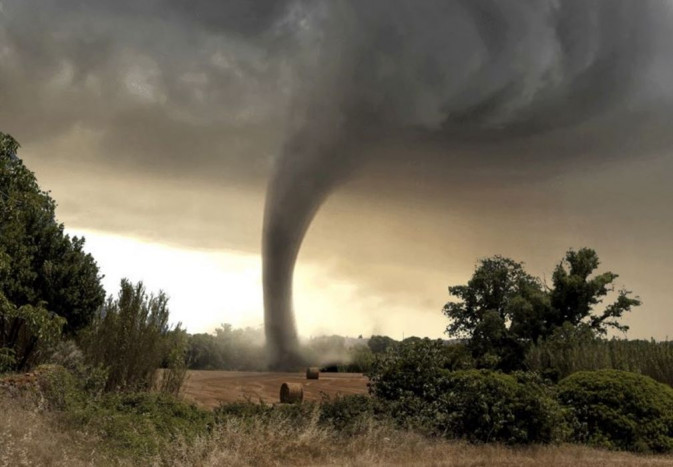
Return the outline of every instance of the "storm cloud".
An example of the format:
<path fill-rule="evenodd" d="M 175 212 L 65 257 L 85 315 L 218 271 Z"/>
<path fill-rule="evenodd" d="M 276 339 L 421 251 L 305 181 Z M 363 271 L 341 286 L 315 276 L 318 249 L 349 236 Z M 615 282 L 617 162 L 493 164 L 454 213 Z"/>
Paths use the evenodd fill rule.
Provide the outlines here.
<path fill-rule="evenodd" d="M 529 254 L 535 267 L 549 259 L 543 249 L 554 259 L 574 243 L 600 241 L 606 231 L 622 240 L 606 248 L 616 264 L 631 265 L 634 253 L 624 253 L 625 244 L 654 258 L 673 229 L 664 207 L 671 194 L 664 180 L 652 185 L 652 178 L 670 172 L 672 71 L 670 2 L 651 0 L 606 0 L 302 1 L 150 1 L 2 0 L 0 11 L 0 128 L 19 138 L 32 167 L 53 183 L 62 218 L 75 226 L 114 231 L 192 247 L 229 248 L 258 252 L 264 212 L 266 216 L 267 304 L 276 299 L 286 325 L 278 340 L 293 339 L 291 282 L 294 263 L 308 227 L 323 202 L 335 192 L 317 219 L 305 249 L 307 259 L 335 264 L 339 274 L 371 286 L 386 304 L 399 299 L 414 309 L 440 310 L 447 281 L 457 269 L 466 273 L 475 256 L 493 252 Z M 418 271 L 400 299 L 399 279 L 406 270 Z M 646 237 L 638 248 L 627 242 L 637 231 Z M 636 162 L 661 168 L 656 172 L 633 169 Z M 660 277 L 664 262 L 652 266 L 651 277 Z M 579 193 L 596 195 L 596 209 Z M 521 233 L 523 223 L 539 229 Z M 583 181 L 587 173 L 596 173 L 595 181 Z"/>

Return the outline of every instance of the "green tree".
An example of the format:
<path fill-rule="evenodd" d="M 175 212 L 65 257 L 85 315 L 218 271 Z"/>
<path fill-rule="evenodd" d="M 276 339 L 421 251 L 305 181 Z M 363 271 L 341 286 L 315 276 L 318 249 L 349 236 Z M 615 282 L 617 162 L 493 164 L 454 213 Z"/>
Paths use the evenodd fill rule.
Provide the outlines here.
<path fill-rule="evenodd" d="M 521 333 L 529 339 L 534 339 L 544 331 L 544 316 L 547 312 L 549 303 L 542 285 L 539 280 L 526 273 L 522 263 L 500 256 L 480 260 L 468 284 L 449 287 L 449 292 L 461 300 L 456 302 L 449 302 L 444 306 L 443 313 L 451 320 L 446 332 L 453 337 L 468 338 L 467 345 L 475 358 L 478 366 L 511 369 L 518 367 L 525 356 L 525 342 Z"/>
<path fill-rule="evenodd" d="M 548 337 L 567 323 L 572 327 L 587 326 L 597 334 L 604 334 L 610 326 L 622 330 L 627 329 L 617 321 L 624 314 L 640 304 L 639 299 L 630 297 L 631 291 L 619 290 L 617 299 L 599 312 L 595 309 L 614 288 L 614 282 L 618 276 L 611 272 L 593 275 L 599 264 L 597 253 L 593 249 L 584 248 L 577 251 L 569 250 L 556 268 L 552 278 L 552 288 L 548 289 L 541 281 L 526 272 L 522 263 L 500 256 L 484 259 L 479 262 L 468 284 L 449 287 L 449 292 L 460 299 L 455 302 L 447 302 L 442 311 L 451 320 L 446 332 L 452 336 L 468 339 L 467 344 L 478 366 L 508 370 L 521 368 L 526 352 L 530 345 Z"/>
<path fill-rule="evenodd" d="M 374 354 L 378 354 L 386 352 L 390 348 L 394 347 L 398 342 L 388 336 L 376 335 L 372 335 L 367 343 L 368 346 Z"/>
<path fill-rule="evenodd" d="M 55 220 L 55 203 L 48 193 L 40 189 L 34 175 L 16 155 L 20 145 L 10 136 L 0 132 L 0 352 L 2 356 L 2 366 L 6 369 L 21 370 L 37 362 L 49 346 L 65 331 L 71 335 L 89 323 L 96 309 L 103 303 L 105 295 L 94 259 L 83 251 L 84 239 L 69 236 L 64 233 L 64 227 Z"/>
<path fill-rule="evenodd" d="M 0 132 L 0 252 L 8 257 L 6 267 L 0 271 L 0 290 L 9 302 L 19 308 L 28 305 L 35 307 L 42 306 L 66 320 L 65 331 L 71 335 L 91 322 L 94 312 L 103 304 L 105 297 L 97 265 L 93 257 L 83 251 L 84 239 L 65 235 L 63 225 L 55 220 L 55 203 L 48 193 L 41 190 L 34 175 L 15 154 L 20 145 L 10 136 Z"/>
<path fill-rule="evenodd" d="M 550 322 L 554 328 L 558 327 L 567 322 L 575 326 L 584 323 L 588 325 L 599 334 L 606 334 L 610 327 L 624 332 L 629 328 L 619 323 L 618 319 L 641 303 L 639 298 L 629 296 L 633 293 L 624 289 L 619 290 L 617 298 L 614 302 L 608 305 L 600 312 L 595 312 L 595 307 L 603 302 L 607 295 L 615 290 L 614 282 L 619 276 L 611 271 L 592 276 L 600 263 L 597 253 L 592 249 L 584 248 L 577 251 L 571 250 L 567 252 L 563 261 L 557 265 L 552 277 L 553 285 L 551 292 L 551 303 L 553 312 L 550 318 Z"/>

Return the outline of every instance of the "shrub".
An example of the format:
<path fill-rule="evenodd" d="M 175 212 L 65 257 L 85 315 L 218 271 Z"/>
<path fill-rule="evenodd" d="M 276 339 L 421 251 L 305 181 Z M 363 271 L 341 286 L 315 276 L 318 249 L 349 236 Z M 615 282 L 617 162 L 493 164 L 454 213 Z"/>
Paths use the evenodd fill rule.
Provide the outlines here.
<path fill-rule="evenodd" d="M 213 427 L 214 419 L 212 414 L 193 405 L 178 400 L 170 395 L 159 393 L 106 393 L 98 396 L 87 390 L 87 381 L 80 378 L 78 374 L 56 365 L 38 367 L 37 371 L 39 388 L 45 402 L 45 407 L 56 413 L 63 424 L 81 431 L 98 434 L 105 443 L 106 448 L 114 451 L 118 454 L 129 455 L 135 458 L 149 458 L 158 454 L 172 443 L 178 440 L 190 443 L 200 436 L 205 436 Z"/>
<path fill-rule="evenodd" d="M 519 373 L 513 376 L 485 370 L 471 370 L 449 371 L 456 361 L 457 347 L 426 339 L 402 344 L 375 361 L 371 375 L 370 392 L 381 401 L 385 411 L 403 426 L 449 437 L 465 438 L 471 441 L 495 441 L 507 443 L 548 443 L 563 439 L 566 430 L 562 411 L 555 399 L 552 389 L 532 374 Z"/>
<path fill-rule="evenodd" d="M 569 409 L 573 430 L 573 438 L 577 441 L 605 447 L 642 452 L 667 452 L 673 448 L 673 389 L 648 377 L 618 370 L 580 371 L 562 380 L 559 386 L 559 401 Z"/>
<path fill-rule="evenodd" d="M 0 290 L 0 371 L 21 371 L 43 361 L 51 348 L 59 341 L 63 327 L 65 323 L 65 319 L 50 312 L 41 305 L 37 306 L 27 305 L 18 307 L 8 301 Z"/>
<path fill-rule="evenodd" d="M 186 337 L 179 327 L 173 329 L 168 325 L 169 315 L 166 296 L 162 291 L 157 295 L 147 295 L 142 282 L 135 285 L 124 279 L 121 283 L 121 288 L 117 301 L 110 298 L 96 316 L 92 325 L 82 337 L 82 349 L 88 363 L 94 366 L 105 367 L 108 371 L 106 390 L 141 391 L 151 389 L 155 384 L 156 369 L 164 364 L 170 367 L 164 382 L 166 391 L 176 394 L 184 378 L 185 369 L 183 364 L 186 350 Z"/>
<path fill-rule="evenodd" d="M 439 410 L 438 425 L 446 434 L 474 442 L 490 442 L 495 441 L 510 444 L 549 443 L 562 440 L 566 434 L 563 413 L 550 388 L 534 375 L 525 373 L 510 375 L 484 370 L 457 371 L 448 376 L 437 405 Z"/>
<path fill-rule="evenodd" d="M 338 396 L 332 399 L 325 397 L 322 401 L 320 407 L 320 422 L 324 424 L 332 427 L 338 431 L 353 434 L 364 431 L 368 427 L 371 420 L 377 418 L 378 412 L 374 399 L 365 395 L 347 395 L 345 396 Z"/>
<path fill-rule="evenodd" d="M 439 386 L 446 370 L 451 367 L 451 356 L 449 346 L 438 340 L 423 339 L 406 341 L 395 346 L 375 359 L 370 372 L 370 392 L 375 396 L 384 400 L 398 400 L 403 397 L 411 396 L 427 400 L 437 399 L 440 391 Z"/>
<path fill-rule="evenodd" d="M 305 402 L 301 404 L 284 404 L 270 405 L 261 401 L 256 403 L 249 400 L 244 402 L 223 403 L 213 411 L 216 423 L 222 425 L 234 421 L 238 424 L 248 425 L 254 427 L 283 426 L 289 429 L 304 429 L 308 427 L 317 425 L 320 418 L 320 404 L 313 402 Z"/>
<path fill-rule="evenodd" d="M 333 429 L 342 434 L 352 435 L 366 431 L 372 421 L 381 421 L 386 418 L 374 399 L 365 395 L 345 395 L 332 398 L 324 396 L 320 403 L 314 402 L 305 402 L 301 404 L 286 404 L 270 405 L 263 402 L 256 403 L 251 401 L 242 402 L 224 403 L 214 410 L 215 419 L 220 425 L 230 420 L 235 420 L 246 423 L 268 425 L 281 422 L 295 428 L 304 428 L 314 424 Z"/>
<path fill-rule="evenodd" d="M 15 352 L 13 349 L 5 348 L 0 348 L 0 374 L 10 371 L 14 367 L 16 363 Z"/>

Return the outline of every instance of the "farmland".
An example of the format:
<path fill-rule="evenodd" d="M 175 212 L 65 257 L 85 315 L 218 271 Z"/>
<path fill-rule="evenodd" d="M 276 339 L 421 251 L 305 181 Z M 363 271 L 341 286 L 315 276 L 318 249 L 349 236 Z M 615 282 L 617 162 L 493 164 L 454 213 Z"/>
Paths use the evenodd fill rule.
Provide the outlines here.
<path fill-rule="evenodd" d="M 341 395 L 367 394 L 367 378 L 360 373 L 321 373 L 319 380 L 307 380 L 304 373 L 254 372 L 214 371 L 189 371 L 183 390 L 185 399 L 207 408 L 215 408 L 222 402 L 233 402 L 249 400 L 255 402 L 273 403 L 278 402 L 280 385 L 285 382 L 302 383 L 304 390 L 304 400 L 313 401 L 320 401 L 323 394 L 330 397 Z"/>

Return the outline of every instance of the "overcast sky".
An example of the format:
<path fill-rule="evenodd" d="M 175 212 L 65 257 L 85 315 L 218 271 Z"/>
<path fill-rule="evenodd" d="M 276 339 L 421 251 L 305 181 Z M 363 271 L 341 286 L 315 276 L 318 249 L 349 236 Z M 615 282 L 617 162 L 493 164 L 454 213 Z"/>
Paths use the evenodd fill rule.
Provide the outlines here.
<path fill-rule="evenodd" d="M 378 32 L 358 39 L 362 53 L 348 91 L 361 103 L 384 102 L 378 108 L 387 123 L 431 126 L 448 104 L 455 110 L 444 122 L 460 139 L 475 134 L 478 99 L 503 97 L 484 120 L 498 130 L 505 120 L 514 130 L 560 125 L 549 134 L 503 142 L 497 137 L 483 145 L 430 144 L 389 139 L 375 148 L 360 169 L 341 183 L 315 216 L 299 256 L 295 295 L 298 329 L 303 336 L 330 333 L 440 336 L 447 323 L 441 312 L 449 285 L 467 282 L 478 258 L 500 253 L 525 262 L 530 272 L 548 279 L 567 248 L 595 247 L 605 269 L 619 273 L 618 284 L 634 291 L 645 303 L 626 319 L 632 337 L 666 338 L 673 327 L 673 247 L 671 122 L 671 59 L 666 50 L 669 3 L 640 0 L 589 3 L 613 6 L 641 29 L 624 38 L 607 27 L 625 18 L 609 18 L 601 33 L 584 39 L 597 58 L 608 42 L 617 59 L 601 63 L 619 75 L 597 74 L 581 100 L 566 83 L 580 71 L 554 68 L 553 52 L 558 30 L 544 27 L 558 2 L 507 1 L 497 20 L 512 43 L 510 60 L 484 70 L 486 80 L 452 73 L 452 66 L 488 60 L 488 37 L 473 31 L 474 12 L 457 0 L 438 16 L 454 21 L 444 42 L 418 32 L 441 27 L 426 22 L 438 15 L 433 10 L 388 12 L 406 2 L 389 2 L 385 17 L 403 48 L 394 48 L 376 8 L 387 3 L 377 0 L 350 9 L 359 22 L 333 21 L 329 2 L 232 0 L 228 2 L 163 0 L 0 0 L 0 131 L 12 134 L 22 145 L 20 155 L 58 202 L 57 216 L 72 232 L 84 235 L 104 274 L 110 294 L 124 275 L 170 294 L 172 315 L 193 332 L 211 330 L 221 322 L 258 326 L 263 320 L 260 251 L 266 185 L 304 97 L 317 89 L 326 95 L 347 96 L 334 79 L 331 66 L 320 64 L 336 54 L 329 42 L 363 28 Z M 407 71 L 422 64 L 451 79 L 443 95 L 427 76 Z M 451 57 L 445 70 L 436 70 L 434 56 Z M 525 83 L 508 95 L 498 82 Z M 553 87 L 554 93 L 532 95 L 529 88 Z M 590 116 L 579 126 L 565 127 L 579 115 Z M 468 52 L 473 37 L 480 54 Z M 631 39 L 646 36 L 640 49 Z M 595 60 L 578 53 L 578 62 Z M 414 45 L 428 53 L 420 59 Z"/>

